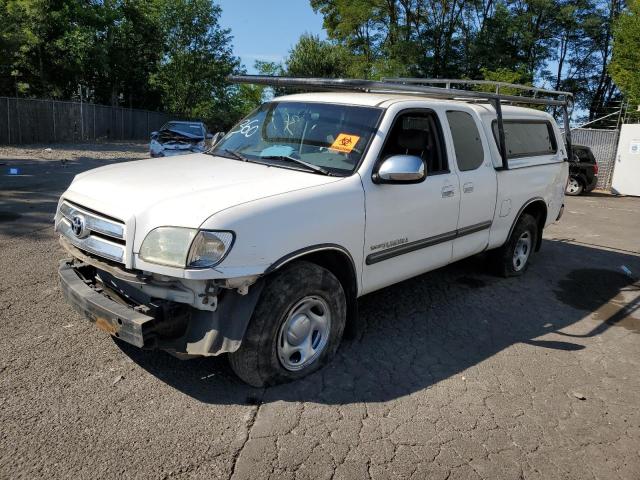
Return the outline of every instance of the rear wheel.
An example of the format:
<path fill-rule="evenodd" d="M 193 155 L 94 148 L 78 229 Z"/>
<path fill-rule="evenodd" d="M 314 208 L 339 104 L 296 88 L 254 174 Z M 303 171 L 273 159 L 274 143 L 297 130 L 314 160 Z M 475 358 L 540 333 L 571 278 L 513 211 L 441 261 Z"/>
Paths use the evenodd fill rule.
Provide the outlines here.
<path fill-rule="evenodd" d="M 240 348 L 229 355 L 230 364 L 235 373 L 245 382 L 256 387 L 283 383 L 301 378 L 320 368 L 334 357 L 341 339 L 346 321 L 346 296 L 338 279 L 329 271 L 313 263 L 301 261 L 294 263 L 275 273 L 263 290 Z"/>
<path fill-rule="evenodd" d="M 527 214 L 523 214 L 518 221 L 512 232 L 510 237 L 503 247 L 495 250 L 492 257 L 492 261 L 498 274 L 506 277 L 521 275 L 526 271 L 538 240 L 538 227 L 536 219 L 531 215 Z"/>
<path fill-rule="evenodd" d="M 583 192 L 584 188 L 583 184 L 579 178 L 574 176 L 570 176 L 567 186 L 565 191 L 567 195 L 575 196 L 579 195 Z"/>

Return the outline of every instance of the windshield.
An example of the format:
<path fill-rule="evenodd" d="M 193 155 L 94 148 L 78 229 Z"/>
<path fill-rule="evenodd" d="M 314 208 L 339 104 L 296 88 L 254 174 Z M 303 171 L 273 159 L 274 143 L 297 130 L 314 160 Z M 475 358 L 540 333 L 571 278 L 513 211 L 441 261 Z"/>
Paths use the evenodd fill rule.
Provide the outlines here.
<path fill-rule="evenodd" d="M 163 126 L 161 130 L 168 129 L 175 131 L 182 132 L 194 136 L 204 137 L 204 132 L 201 124 L 197 123 L 169 122 Z"/>
<path fill-rule="evenodd" d="M 264 104 L 237 125 L 216 145 L 214 153 L 225 156 L 232 152 L 243 155 L 245 159 L 290 167 L 305 169 L 301 162 L 297 166 L 293 163 L 280 163 L 285 160 L 297 159 L 336 174 L 350 174 L 358 164 L 375 130 L 382 112 L 379 108 L 332 104 L 299 102 L 273 102 Z"/>

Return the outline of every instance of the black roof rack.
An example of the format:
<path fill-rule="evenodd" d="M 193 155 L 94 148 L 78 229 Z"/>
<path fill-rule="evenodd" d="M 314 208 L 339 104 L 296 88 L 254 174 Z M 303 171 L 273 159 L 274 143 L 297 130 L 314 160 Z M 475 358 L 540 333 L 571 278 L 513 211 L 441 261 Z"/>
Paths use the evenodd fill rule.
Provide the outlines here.
<path fill-rule="evenodd" d="M 544 89 L 523 85 L 483 80 L 449 79 L 393 78 L 386 78 L 381 81 L 354 79 L 305 78 L 257 75 L 233 75 L 228 77 L 229 83 L 243 83 L 292 88 L 315 91 L 355 91 L 375 93 L 399 93 L 434 98 L 491 103 L 495 109 L 497 117 L 499 147 L 502 158 L 502 169 L 508 169 L 508 162 L 502 114 L 502 103 L 547 105 L 562 108 L 568 157 L 571 158 L 571 139 L 568 110 L 572 105 L 573 97 L 571 93 Z M 451 87 L 464 85 L 493 87 L 494 91 L 490 92 Z M 506 88 L 518 90 L 529 95 L 516 95 L 499 93 L 502 88 Z"/>

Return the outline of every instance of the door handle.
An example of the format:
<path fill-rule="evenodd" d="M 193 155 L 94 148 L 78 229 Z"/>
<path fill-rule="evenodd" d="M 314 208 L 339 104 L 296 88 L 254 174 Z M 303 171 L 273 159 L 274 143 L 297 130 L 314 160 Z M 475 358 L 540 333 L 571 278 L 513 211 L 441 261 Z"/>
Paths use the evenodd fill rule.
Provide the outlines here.
<path fill-rule="evenodd" d="M 463 184 L 463 192 L 466 193 L 472 193 L 474 190 L 474 184 L 470 182 Z"/>
<path fill-rule="evenodd" d="M 455 196 L 455 191 L 454 186 L 450 185 L 447 185 L 442 188 L 442 198 L 446 198 Z"/>

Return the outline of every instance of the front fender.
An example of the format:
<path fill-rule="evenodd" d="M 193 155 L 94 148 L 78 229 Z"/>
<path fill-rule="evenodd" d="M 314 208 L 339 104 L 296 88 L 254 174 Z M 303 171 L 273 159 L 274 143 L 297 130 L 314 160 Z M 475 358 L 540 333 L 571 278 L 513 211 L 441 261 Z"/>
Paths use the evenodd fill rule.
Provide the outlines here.
<path fill-rule="evenodd" d="M 358 174 L 333 183 L 298 190 L 245 203 L 217 213 L 204 222 L 201 228 L 233 230 L 236 236 L 234 246 L 224 261 L 216 269 L 231 271 L 260 270 L 266 274 L 293 257 L 308 253 L 309 249 L 336 248 L 346 253 L 352 260 L 359 280 L 361 275 L 363 256 L 365 217 L 364 193 Z"/>

